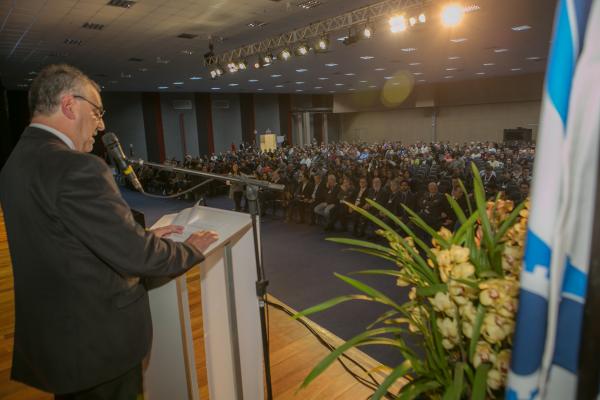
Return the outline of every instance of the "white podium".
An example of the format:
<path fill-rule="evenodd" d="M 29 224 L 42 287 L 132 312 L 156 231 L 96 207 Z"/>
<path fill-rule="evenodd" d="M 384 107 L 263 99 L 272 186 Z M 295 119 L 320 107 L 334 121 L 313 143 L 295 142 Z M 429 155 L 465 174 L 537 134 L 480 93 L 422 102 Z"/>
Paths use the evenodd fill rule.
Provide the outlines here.
<path fill-rule="evenodd" d="M 152 228 L 176 223 L 185 227 L 184 234 L 171 237 L 175 241 L 182 241 L 192 232 L 199 230 L 213 230 L 219 233 L 219 240 L 207 250 L 205 260 L 199 265 L 200 271 L 204 337 L 209 396 L 211 400 L 264 400 L 263 353 L 256 283 L 257 277 L 253 236 L 250 215 L 206 207 L 195 206 L 184 210 L 178 214 L 164 215 Z M 144 395 L 146 400 L 200 400 L 196 369 L 186 281 L 184 275 L 149 291 L 154 333 L 152 347 L 144 373 Z"/>

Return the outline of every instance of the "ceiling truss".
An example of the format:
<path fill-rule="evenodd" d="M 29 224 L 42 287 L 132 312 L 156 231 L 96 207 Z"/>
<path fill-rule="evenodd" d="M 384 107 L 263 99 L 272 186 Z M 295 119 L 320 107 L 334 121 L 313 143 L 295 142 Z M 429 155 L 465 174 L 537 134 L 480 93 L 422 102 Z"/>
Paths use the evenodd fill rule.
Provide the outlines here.
<path fill-rule="evenodd" d="M 288 47 L 335 32 L 348 29 L 377 20 L 395 13 L 413 8 L 424 7 L 433 0 L 387 0 L 361 8 L 333 17 L 257 42 L 216 55 L 205 57 L 204 66 L 216 65 L 223 65 L 232 61 L 245 59 L 255 55 L 264 54 L 279 49 Z"/>

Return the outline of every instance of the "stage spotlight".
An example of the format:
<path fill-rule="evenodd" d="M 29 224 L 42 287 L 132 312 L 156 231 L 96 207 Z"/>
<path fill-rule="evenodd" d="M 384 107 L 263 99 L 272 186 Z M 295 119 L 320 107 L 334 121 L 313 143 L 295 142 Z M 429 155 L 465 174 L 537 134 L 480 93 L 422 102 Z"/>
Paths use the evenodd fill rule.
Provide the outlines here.
<path fill-rule="evenodd" d="M 394 15 L 396 16 L 392 16 L 389 20 L 390 29 L 392 33 L 395 33 L 405 31 L 407 27 L 406 25 L 406 21 L 404 15 Z"/>
<path fill-rule="evenodd" d="M 327 37 L 323 36 L 317 42 L 315 48 L 318 51 L 324 51 L 328 49 L 329 45 L 329 41 Z"/>
<path fill-rule="evenodd" d="M 279 58 L 285 61 L 287 61 L 290 57 L 291 59 L 291 52 L 287 49 L 283 49 L 279 54 Z"/>
<path fill-rule="evenodd" d="M 418 19 L 420 23 L 425 23 L 426 21 L 426 17 L 425 13 L 421 13 L 420 15 L 419 13 Z"/>
<path fill-rule="evenodd" d="M 443 25 L 448 27 L 452 27 L 456 26 L 461 22 L 464 15 L 464 9 L 461 5 L 455 4 L 446 5 L 442 10 L 441 16 Z"/>
<path fill-rule="evenodd" d="M 216 79 L 218 77 L 222 76 L 224 72 L 222 68 L 219 66 L 218 66 L 209 72 L 212 79 Z"/>
<path fill-rule="evenodd" d="M 369 39 L 372 37 L 373 31 L 372 27 L 371 27 L 368 25 L 364 27 L 361 33 L 363 39 Z"/>
<path fill-rule="evenodd" d="M 308 54 L 309 50 L 309 49 L 308 45 L 304 44 L 302 44 L 296 49 L 296 53 L 301 56 Z"/>
<path fill-rule="evenodd" d="M 417 22 L 417 18 L 413 16 L 409 18 L 409 23 L 411 27 L 415 25 Z"/>
<path fill-rule="evenodd" d="M 272 54 L 265 54 L 262 58 L 262 66 L 266 66 L 271 64 L 273 62 L 273 58 Z"/>
<path fill-rule="evenodd" d="M 238 71 L 238 68 L 237 63 L 233 62 L 229 62 L 226 66 L 227 70 L 231 73 L 234 73 Z"/>
<path fill-rule="evenodd" d="M 261 68 L 260 59 L 258 60 L 254 63 L 254 68 L 257 69 Z"/>
<path fill-rule="evenodd" d="M 248 64 L 247 61 L 243 60 L 241 61 L 239 61 L 237 66 L 239 70 L 246 70 L 248 68 Z"/>

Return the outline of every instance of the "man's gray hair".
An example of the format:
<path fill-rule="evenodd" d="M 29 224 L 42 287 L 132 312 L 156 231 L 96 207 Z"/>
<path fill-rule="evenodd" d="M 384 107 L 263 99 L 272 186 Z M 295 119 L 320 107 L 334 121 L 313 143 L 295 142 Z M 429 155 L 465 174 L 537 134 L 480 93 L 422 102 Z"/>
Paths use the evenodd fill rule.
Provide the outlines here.
<path fill-rule="evenodd" d="M 55 64 L 44 67 L 39 73 L 32 83 L 29 92 L 28 99 L 30 115 L 33 116 L 37 114 L 49 115 L 55 112 L 60 103 L 61 96 L 64 94 L 73 93 L 83 90 L 86 84 L 90 84 L 100 91 L 99 86 L 81 71 L 75 67 L 65 64 Z"/>

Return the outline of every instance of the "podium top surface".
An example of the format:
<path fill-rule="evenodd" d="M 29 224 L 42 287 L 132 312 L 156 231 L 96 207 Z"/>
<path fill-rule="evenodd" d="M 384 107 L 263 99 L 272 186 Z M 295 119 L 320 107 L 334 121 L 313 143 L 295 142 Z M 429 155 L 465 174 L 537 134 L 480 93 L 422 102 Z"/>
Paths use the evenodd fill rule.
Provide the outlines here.
<path fill-rule="evenodd" d="M 167 214 L 160 218 L 151 228 L 152 229 L 171 224 L 184 226 L 184 230 L 182 234 L 172 234 L 168 238 L 177 242 L 182 242 L 191 234 L 196 231 L 207 230 L 214 231 L 219 234 L 219 239 L 206 250 L 203 254 L 208 255 L 216 249 L 229 242 L 239 234 L 251 228 L 251 217 L 247 214 L 208 207 L 200 206 L 195 206 L 183 210 L 177 214 Z"/>

